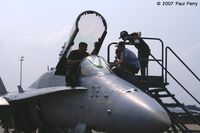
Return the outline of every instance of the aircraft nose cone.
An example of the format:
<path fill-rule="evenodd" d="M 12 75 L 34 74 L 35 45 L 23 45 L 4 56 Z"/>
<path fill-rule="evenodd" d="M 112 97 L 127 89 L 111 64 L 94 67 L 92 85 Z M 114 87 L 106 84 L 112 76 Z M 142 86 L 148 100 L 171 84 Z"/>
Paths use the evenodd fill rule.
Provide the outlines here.
<path fill-rule="evenodd" d="M 129 94 L 126 93 L 121 95 L 116 99 L 114 104 L 113 105 L 113 113 L 112 113 L 115 124 L 116 130 L 115 132 L 123 132 L 130 133 L 135 132 L 146 133 L 148 130 L 148 133 L 158 133 L 167 130 L 171 123 L 171 122 L 168 115 L 162 107 L 153 99 L 145 94 L 133 94 L 129 93 Z"/>

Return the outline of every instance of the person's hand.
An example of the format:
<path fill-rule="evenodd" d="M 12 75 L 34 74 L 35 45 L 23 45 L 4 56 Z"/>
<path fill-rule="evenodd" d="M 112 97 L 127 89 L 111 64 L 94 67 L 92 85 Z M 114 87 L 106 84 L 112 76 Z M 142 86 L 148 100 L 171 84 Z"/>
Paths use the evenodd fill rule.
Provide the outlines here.
<path fill-rule="evenodd" d="M 109 66 L 110 70 L 111 69 L 114 67 L 114 63 L 110 63 Z"/>

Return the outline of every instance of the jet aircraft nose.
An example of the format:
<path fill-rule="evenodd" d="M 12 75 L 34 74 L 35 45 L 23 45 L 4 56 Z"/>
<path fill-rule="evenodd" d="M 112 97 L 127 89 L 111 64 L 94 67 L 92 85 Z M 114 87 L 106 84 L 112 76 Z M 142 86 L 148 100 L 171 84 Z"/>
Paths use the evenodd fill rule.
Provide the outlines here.
<path fill-rule="evenodd" d="M 171 122 L 168 115 L 164 109 L 152 98 L 142 92 L 135 92 L 130 93 L 126 92 L 119 95 L 114 102 L 112 114 L 115 126 L 116 127 L 114 132 L 118 132 L 133 133 L 133 132 L 144 133 L 148 132 L 149 133 L 159 133 L 164 131 L 168 129 L 171 123 Z"/>

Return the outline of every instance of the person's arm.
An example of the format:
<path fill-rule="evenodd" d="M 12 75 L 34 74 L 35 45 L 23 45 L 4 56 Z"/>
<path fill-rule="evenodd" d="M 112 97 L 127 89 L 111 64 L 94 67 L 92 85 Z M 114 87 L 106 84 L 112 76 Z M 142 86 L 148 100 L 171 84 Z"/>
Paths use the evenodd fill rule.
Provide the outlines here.
<path fill-rule="evenodd" d="M 120 57 L 119 61 L 117 61 L 112 64 L 110 64 L 110 67 L 113 68 L 113 67 L 123 63 L 124 56 L 123 51 L 120 56 Z"/>
<path fill-rule="evenodd" d="M 118 65 L 122 63 L 122 61 L 120 60 L 111 64 L 110 65 L 111 68 L 113 68 L 113 67 Z"/>
<path fill-rule="evenodd" d="M 133 36 L 129 35 L 130 36 L 126 36 L 124 40 L 124 41 L 128 41 L 127 40 L 131 42 L 135 40 L 133 39 L 137 39 L 141 38 L 137 36 Z"/>

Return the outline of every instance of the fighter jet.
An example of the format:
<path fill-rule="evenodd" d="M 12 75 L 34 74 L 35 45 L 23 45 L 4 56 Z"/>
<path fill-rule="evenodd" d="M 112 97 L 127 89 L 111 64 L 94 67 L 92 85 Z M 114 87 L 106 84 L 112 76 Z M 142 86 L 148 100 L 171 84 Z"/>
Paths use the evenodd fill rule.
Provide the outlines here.
<path fill-rule="evenodd" d="M 159 103 L 142 91 L 137 87 L 116 75 L 110 68 L 104 58 L 98 55 L 99 52 L 104 39 L 107 33 L 107 25 L 103 16 L 95 11 L 85 11 L 79 15 L 77 19 L 70 35 L 69 40 L 61 55 L 60 59 L 55 69 L 52 70 L 45 73 L 28 88 L 23 90 L 19 85 L 19 92 L 15 93 L 8 93 L 2 81 L 0 79 L 0 114 L 1 124 L 5 133 L 12 129 L 14 132 L 25 133 L 39 132 L 40 133 L 90 133 L 94 130 L 111 133 L 159 133 L 168 129 L 171 123 L 170 119 L 168 115 Z M 70 51 L 77 48 L 80 42 L 86 42 L 88 45 L 88 51 L 90 55 L 82 60 L 80 64 L 79 86 L 76 87 L 66 86 L 65 75 L 66 65 L 66 61 Z"/>

